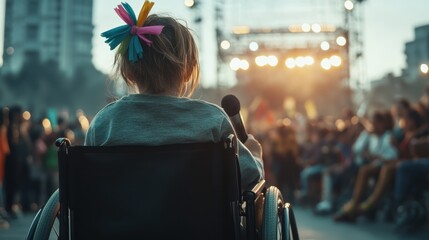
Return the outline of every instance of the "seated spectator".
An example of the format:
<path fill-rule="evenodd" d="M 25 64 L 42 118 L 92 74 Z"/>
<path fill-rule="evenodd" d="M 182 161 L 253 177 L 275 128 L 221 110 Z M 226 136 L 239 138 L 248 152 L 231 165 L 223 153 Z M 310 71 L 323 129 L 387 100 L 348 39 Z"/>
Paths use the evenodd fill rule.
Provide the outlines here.
<path fill-rule="evenodd" d="M 399 146 L 399 159 L 383 163 L 374 189 L 370 196 L 363 202 L 359 205 L 357 213 L 362 214 L 374 209 L 386 192 L 393 183 L 393 180 L 398 162 L 402 160 L 407 160 L 412 158 L 412 155 L 410 151 L 410 143 L 414 137 L 417 130 L 421 127 L 422 123 L 422 118 L 419 113 L 415 110 L 411 110 L 405 115 L 404 122 L 404 126 L 405 134 L 403 139 Z"/>
<path fill-rule="evenodd" d="M 395 219 L 397 229 L 401 231 L 410 231 L 418 226 L 427 219 L 427 210 L 423 202 L 424 196 L 422 195 L 423 189 L 427 189 L 427 185 L 429 178 L 429 139 L 428 126 L 426 125 L 417 132 L 415 138 L 410 142 L 410 147 L 414 160 L 401 162 L 397 167 L 394 196 L 397 209 Z"/>
<path fill-rule="evenodd" d="M 354 221 L 356 216 L 356 211 L 359 203 L 366 189 L 369 178 L 376 176 L 379 172 L 383 164 L 393 160 L 397 159 L 398 155 L 397 149 L 391 144 L 391 132 L 393 125 L 391 116 L 386 112 L 378 111 L 374 113 L 372 124 L 372 128 L 362 132 L 353 146 L 353 151 L 355 154 L 355 160 L 360 167 L 354 188 L 352 197 L 340 210 L 334 217 L 334 221 Z"/>
<path fill-rule="evenodd" d="M 335 147 L 335 151 L 338 155 L 338 159 L 335 163 L 328 166 L 323 170 L 322 175 L 322 193 L 321 200 L 316 206 L 314 212 L 318 214 L 322 215 L 330 213 L 334 210 L 334 186 L 339 186 L 343 187 L 342 183 L 347 182 L 347 178 L 350 178 L 350 173 L 352 166 L 351 146 L 348 145 L 347 142 L 349 135 L 349 131 L 354 131 L 351 127 L 338 133 L 337 138 L 337 143 Z"/>
<path fill-rule="evenodd" d="M 315 126 L 308 129 L 308 139 L 307 143 L 303 145 L 302 154 L 300 164 L 302 168 L 300 175 L 300 183 L 301 187 L 299 195 L 299 200 L 302 202 L 307 200 L 308 196 L 309 180 L 311 177 L 320 173 L 322 169 L 321 158 L 323 142 L 323 138 L 327 131 L 326 129 L 320 129 Z"/>

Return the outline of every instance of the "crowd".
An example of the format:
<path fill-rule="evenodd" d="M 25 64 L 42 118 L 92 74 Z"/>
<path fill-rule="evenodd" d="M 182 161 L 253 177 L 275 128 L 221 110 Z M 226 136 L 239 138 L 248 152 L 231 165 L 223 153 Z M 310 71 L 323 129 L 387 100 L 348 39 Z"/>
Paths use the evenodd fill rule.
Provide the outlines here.
<path fill-rule="evenodd" d="M 52 192 L 54 192 L 58 187 L 57 151 L 54 142 L 59 137 L 67 137 L 73 140 L 74 144 L 82 144 L 84 139 L 84 129 L 82 125 L 82 119 L 69 123 L 66 117 L 61 116 L 55 119 L 43 118 L 36 120 L 31 119 L 29 112 L 25 111 L 19 106 L 11 106 L 10 108 L 6 107 L 1 108 L 0 121 L 0 229 L 9 227 L 11 220 L 18 218 L 25 212 L 37 211 L 46 201 Z"/>
<path fill-rule="evenodd" d="M 287 201 L 306 206 L 311 206 L 317 215 L 333 215 L 333 220 L 339 222 L 355 222 L 359 216 L 365 216 L 372 220 L 382 217 L 385 221 L 394 221 L 398 230 L 409 230 L 425 222 L 427 214 L 426 206 L 429 200 L 424 196 L 429 179 L 429 105 L 427 99 L 423 98 L 418 103 L 411 103 L 404 99 L 400 99 L 393 103 L 391 109 L 377 110 L 369 117 L 358 117 L 350 110 L 345 110 L 340 118 L 324 117 L 306 121 L 304 128 L 298 126 L 298 121 L 293 119 L 284 119 L 268 130 L 258 136 L 264 149 L 265 176 L 268 182 L 279 187 Z M 74 122 L 67 117 L 45 118 L 37 120 L 26 118 L 22 108 L 15 106 L 9 108 L 3 107 L 0 116 L 0 228 L 7 228 L 11 219 L 19 217 L 23 212 L 36 211 L 58 186 L 58 176 L 55 140 L 64 136 L 70 138 L 75 145 L 83 144 L 87 125 L 78 116 Z M 301 141 L 298 136 L 304 136 Z"/>
<path fill-rule="evenodd" d="M 425 96 L 419 102 L 411 103 L 405 99 L 398 99 L 390 109 L 381 109 L 372 113 L 370 117 L 359 117 L 347 109 L 339 119 L 324 117 L 308 121 L 304 129 L 304 141 L 298 141 L 299 122 L 293 119 L 283 120 L 261 137 L 266 147 L 264 154 L 266 177 L 274 185 L 279 187 L 287 201 L 313 208 L 315 215 L 332 215 L 335 222 L 355 222 L 358 217 L 365 216 L 371 220 L 382 219 L 395 223 L 395 229 L 402 231 L 410 231 L 426 222 L 428 198 L 424 196 L 429 182 L 429 105 Z"/>

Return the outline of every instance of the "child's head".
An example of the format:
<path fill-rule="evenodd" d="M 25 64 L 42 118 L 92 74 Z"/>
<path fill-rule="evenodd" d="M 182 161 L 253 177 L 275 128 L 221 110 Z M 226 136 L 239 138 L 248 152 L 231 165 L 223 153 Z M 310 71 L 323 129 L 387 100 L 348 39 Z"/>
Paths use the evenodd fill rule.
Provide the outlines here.
<path fill-rule="evenodd" d="M 152 46 L 142 43 L 143 53 L 143 57 L 135 62 L 130 61 L 128 57 L 128 52 L 122 55 L 119 51 L 116 54 L 115 61 L 116 73 L 121 74 L 128 85 L 137 87 L 140 93 L 157 94 L 165 94 L 181 96 L 188 96 L 192 94 L 198 84 L 199 72 L 198 51 L 194 40 L 189 29 L 171 17 L 165 16 L 149 15 L 142 27 L 160 25 L 164 26 L 160 35 L 147 35 L 146 37 L 152 41 Z"/>
<path fill-rule="evenodd" d="M 115 8 L 115 11 L 118 15 L 126 24 L 101 33 L 101 36 L 107 38 L 105 42 L 109 44 L 112 50 L 119 46 L 115 59 L 116 74 L 121 75 L 129 86 L 137 88 L 140 93 L 173 95 L 178 96 L 191 95 L 198 84 L 199 71 L 198 54 L 197 48 L 194 40 L 188 28 L 184 26 L 176 20 L 168 16 L 148 15 L 154 3 L 146 0 L 139 12 L 138 17 L 128 3 L 122 3 Z"/>

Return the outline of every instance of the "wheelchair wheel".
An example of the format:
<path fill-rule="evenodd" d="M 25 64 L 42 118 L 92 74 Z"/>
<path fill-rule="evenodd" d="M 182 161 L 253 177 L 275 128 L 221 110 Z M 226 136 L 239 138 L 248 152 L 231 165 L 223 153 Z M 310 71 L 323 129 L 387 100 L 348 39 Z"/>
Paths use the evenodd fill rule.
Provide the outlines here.
<path fill-rule="evenodd" d="M 38 240 L 48 240 L 52 229 L 56 232 L 55 228 L 53 228 L 55 220 L 57 217 L 59 213 L 60 206 L 59 201 L 59 192 L 57 189 L 51 196 L 44 207 L 41 211 L 40 217 L 36 226 L 33 239 Z"/>
<path fill-rule="evenodd" d="M 282 239 L 283 235 L 284 235 L 283 230 L 284 215 L 283 214 L 283 199 L 281 194 L 279 190 L 275 187 L 271 186 L 266 191 L 265 198 L 263 215 L 262 234 L 262 239 L 267 240 L 275 240 Z"/>
<path fill-rule="evenodd" d="M 299 236 L 295 217 L 291 206 L 289 203 L 285 203 L 283 211 L 283 220 L 284 218 L 283 227 L 283 239 L 285 240 L 289 240 L 293 239 L 294 240 L 299 240 Z"/>
<path fill-rule="evenodd" d="M 26 239 L 29 240 L 33 240 L 34 238 L 35 231 L 38 223 L 40 219 L 41 211 L 42 213 L 43 208 L 39 210 L 33 220 L 30 226 L 30 228 L 28 232 L 27 237 Z"/>

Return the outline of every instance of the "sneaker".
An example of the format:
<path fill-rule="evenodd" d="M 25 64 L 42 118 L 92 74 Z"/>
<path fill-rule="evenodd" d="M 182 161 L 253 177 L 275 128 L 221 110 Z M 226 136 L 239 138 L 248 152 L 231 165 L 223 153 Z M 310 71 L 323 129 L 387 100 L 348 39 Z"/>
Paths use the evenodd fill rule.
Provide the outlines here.
<path fill-rule="evenodd" d="M 420 203 L 416 201 L 412 201 L 402 205 L 397 208 L 395 223 L 395 229 L 400 232 L 410 232 L 419 227 L 423 223 L 427 220 L 427 213 L 425 207 Z"/>
<path fill-rule="evenodd" d="M 332 203 L 331 203 L 328 201 L 320 201 L 316 206 L 314 210 L 314 213 L 317 215 L 327 215 L 332 213 L 333 212 L 333 208 Z"/>

